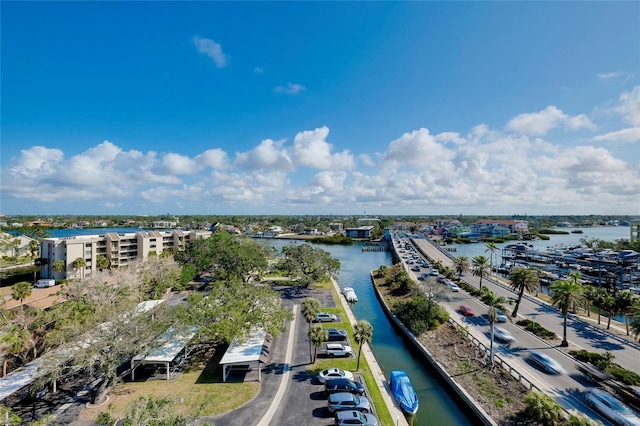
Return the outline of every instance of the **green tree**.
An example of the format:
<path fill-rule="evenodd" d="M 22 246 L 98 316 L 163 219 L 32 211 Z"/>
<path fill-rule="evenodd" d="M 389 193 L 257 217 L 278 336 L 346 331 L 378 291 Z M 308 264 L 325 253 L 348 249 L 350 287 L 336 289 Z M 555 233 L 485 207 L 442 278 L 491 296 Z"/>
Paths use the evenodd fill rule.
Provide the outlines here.
<path fill-rule="evenodd" d="M 637 298 L 634 303 L 628 312 L 628 316 L 630 320 L 629 322 L 629 326 L 634 335 L 638 338 L 640 338 L 640 302 Z"/>
<path fill-rule="evenodd" d="M 18 426 L 22 424 L 22 418 L 16 414 L 8 407 L 0 405 L 0 422 L 5 426 Z"/>
<path fill-rule="evenodd" d="M 320 325 L 315 325 L 309 329 L 308 336 L 310 341 L 314 346 L 314 351 L 313 362 L 315 362 L 317 355 L 317 351 L 319 346 L 328 339 L 328 334 L 327 330 Z"/>
<path fill-rule="evenodd" d="M 547 426 L 553 426 L 561 424 L 563 417 L 563 412 L 562 407 L 549 396 L 542 392 L 532 391 L 527 394 L 524 401 L 526 406 L 524 413 L 527 418 L 537 424 Z"/>
<path fill-rule="evenodd" d="M 76 271 L 76 276 L 80 278 L 84 278 L 84 269 L 86 266 L 86 262 L 83 258 L 79 257 L 72 262 L 73 267 Z"/>
<path fill-rule="evenodd" d="M 100 271 L 108 268 L 110 267 L 110 261 L 106 256 L 102 255 L 98 255 L 96 258 L 96 264 Z"/>
<path fill-rule="evenodd" d="M 30 282 L 22 281 L 17 283 L 12 286 L 12 298 L 20 301 L 21 308 L 23 306 L 23 300 L 31 295 L 33 291 L 33 286 Z"/>
<path fill-rule="evenodd" d="M 485 244 L 485 253 L 490 251 L 490 263 L 492 269 L 494 266 L 494 256 L 495 254 L 499 249 L 495 242 L 490 241 Z"/>
<path fill-rule="evenodd" d="M 52 265 L 52 270 L 57 273 L 64 272 L 66 269 L 66 264 L 64 260 L 59 259 L 59 260 L 54 261 Z"/>
<path fill-rule="evenodd" d="M 32 258 L 35 258 L 37 255 L 40 249 L 40 246 L 37 240 L 30 240 L 29 243 L 29 248 L 31 255 Z"/>
<path fill-rule="evenodd" d="M 631 291 L 626 290 L 616 294 L 615 298 L 615 302 L 617 307 L 618 312 L 622 313 L 625 319 L 626 333 L 628 337 L 630 335 L 629 324 L 629 317 L 628 319 L 629 312 L 637 298 Z"/>
<path fill-rule="evenodd" d="M 489 260 L 486 256 L 482 255 L 477 255 L 472 260 L 472 272 L 474 276 L 478 276 L 480 278 L 479 287 L 480 292 L 482 292 L 482 283 L 483 277 L 487 275 L 490 268 Z"/>
<path fill-rule="evenodd" d="M 372 340 L 373 334 L 373 327 L 368 321 L 364 320 L 359 320 L 356 324 L 354 328 L 354 339 L 359 346 L 358 353 L 357 362 L 357 366 L 356 371 L 360 370 L 359 369 L 360 363 L 360 359 L 362 347 L 365 343 L 370 344 Z"/>
<path fill-rule="evenodd" d="M 280 267 L 290 276 L 297 276 L 303 286 L 308 286 L 315 282 L 323 280 L 328 275 L 332 276 L 339 272 L 340 268 L 340 263 L 338 259 L 332 257 L 328 251 L 313 247 L 309 244 L 291 244 L 283 247 L 281 251 L 283 258 Z"/>
<path fill-rule="evenodd" d="M 532 292 L 537 290 L 539 286 L 539 278 L 536 270 L 528 268 L 518 268 L 510 273 L 511 288 L 519 294 L 512 313 L 513 318 L 517 317 L 517 312 L 525 290 L 528 292 Z"/>
<path fill-rule="evenodd" d="M 590 317 L 590 313 L 591 307 L 596 299 L 597 296 L 597 292 L 594 286 L 587 284 L 584 288 L 583 294 L 584 300 L 585 311 L 586 311 L 588 317 Z"/>
<path fill-rule="evenodd" d="M 126 414 L 123 420 L 125 425 L 174 426 L 184 426 L 191 425 L 197 416 L 192 417 L 186 416 L 178 410 L 176 398 L 161 397 L 157 397 L 145 395 L 130 404 L 127 408 Z"/>
<path fill-rule="evenodd" d="M 28 350 L 28 343 L 30 336 L 30 332 L 17 324 L 13 324 L 2 330 L 0 336 L 0 348 L 2 351 L 3 357 L 3 377 L 7 374 L 8 365 L 10 361 L 10 358 L 15 358 L 20 356 Z"/>
<path fill-rule="evenodd" d="M 580 284 L 567 280 L 558 280 L 553 283 L 550 288 L 553 305 L 560 309 L 564 319 L 563 326 L 563 339 L 560 346 L 566 347 L 568 346 L 567 335 L 567 317 L 570 307 L 582 301 L 583 288 Z"/>
<path fill-rule="evenodd" d="M 311 324 L 315 319 L 316 314 L 320 308 L 320 302 L 315 298 L 306 298 L 301 305 L 301 313 L 303 317 L 304 317 L 308 324 L 308 333 L 310 332 Z M 312 343 L 313 342 L 309 341 L 309 349 L 310 359 L 313 363 L 312 350 Z"/>
<path fill-rule="evenodd" d="M 618 306 L 613 295 L 607 294 L 602 301 L 602 308 L 607 312 L 608 316 L 607 326 L 607 330 L 609 330 L 612 317 L 616 315 L 618 311 Z"/>
<path fill-rule="evenodd" d="M 488 307 L 488 317 L 490 325 L 490 365 L 493 365 L 494 359 L 494 352 L 493 348 L 494 338 L 494 326 L 497 319 L 497 309 L 504 311 L 506 315 L 509 312 L 506 306 L 510 302 L 507 298 L 497 295 L 486 287 L 483 288 L 482 300 Z"/>
<path fill-rule="evenodd" d="M 463 275 L 469 268 L 470 264 L 469 262 L 469 258 L 467 256 L 461 255 L 462 256 L 458 256 L 453 259 L 453 264 L 455 272 L 457 273 L 459 277 Z"/>

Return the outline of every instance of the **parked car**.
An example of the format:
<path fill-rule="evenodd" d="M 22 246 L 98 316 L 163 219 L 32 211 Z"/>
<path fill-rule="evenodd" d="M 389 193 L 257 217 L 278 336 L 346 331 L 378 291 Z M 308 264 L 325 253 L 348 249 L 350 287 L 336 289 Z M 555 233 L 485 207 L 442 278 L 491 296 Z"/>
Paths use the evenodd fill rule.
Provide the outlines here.
<path fill-rule="evenodd" d="M 337 368 L 329 368 L 324 370 L 319 373 L 318 378 L 321 383 L 325 383 L 328 380 L 332 379 L 345 378 L 351 380 L 355 379 L 351 372 Z"/>
<path fill-rule="evenodd" d="M 439 275 L 439 271 L 436 269 L 431 269 L 430 274 L 430 275 L 434 276 L 438 276 Z"/>
<path fill-rule="evenodd" d="M 616 424 L 624 426 L 640 426 L 640 419 L 631 409 L 614 397 L 602 390 L 595 389 L 585 393 L 585 398 L 589 406 L 610 419 Z"/>
<path fill-rule="evenodd" d="M 494 340 L 505 343 L 510 343 L 516 340 L 515 339 L 507 330 L 506 330 L 500 327 L 494 327 Z"/>
<path fill-rule="evenodd" d="M 378 419 L 374 415 L 370 414 L 366 414 L 359 411 L 351 410 L 341 411 L 336 412 L 334 425 L 339 426 L 353 425 L 372 426 L 378 426 Z"/>
<path fill-rule="evenodd" d="M 462 315 L 471 317 L 475 315 L 474 311 L 467 305 L 460 305 L 459 307 L 459 311 Z"/>
<path fill-rule="evenodd" d="M 316 322 L 333 322 L 337 321 L 337 317 L 335 314 L 331 314 L 326 312 L 320 312 L 316 314 L 315 319 Z"/>
<path fill-rule="evenodd" d="M 338 343 L 327 343 L 326 346 L 325 354 L 330 357 L 347 357 L 352 355 L 352 349 L 350 346 Z"/>
<path fill-rule="evenodd" d="M 328 341 L 341 341 L 346 340 L 348 336 L 346 331 L 343 329 L 329 328 L 327 329 L 328 337 Z"/>
<path fill-rule="evenodd" d="M 329 395 L 327 406 L 331 413 L 334 413 L 338 411 L 351 410 L 355 410 L 367 413 L 370 411 L 371 407 L 369 400 L 363 396 L 359 396 L 346 392 L 340 392 Z"/>
<path fill-rule="evenodd" d="M 460 289 L 459 288 L 457 284 L 451 281 L 450 281 L 447 283 L 452 292 L 459 292 Z"/>
<path fill-rule="evenodd" d="M 548 355 L 544 353 L 533 351 L 529 353 L 529 359 L 533 362 L 541 367 L 545 372 L 552 374 L 562 374 L 566 373 L 563 367 Z"/>
<path fill-rule="evenodd" d="M 362 383 L 358 382 L 345 378 L 339 378 L 337 379 L 330 379 L 325 382 L 324 393 L 328 395 L 339 392 L 347 392 L 358 395 L 364 395 L 365 390 Z"/>

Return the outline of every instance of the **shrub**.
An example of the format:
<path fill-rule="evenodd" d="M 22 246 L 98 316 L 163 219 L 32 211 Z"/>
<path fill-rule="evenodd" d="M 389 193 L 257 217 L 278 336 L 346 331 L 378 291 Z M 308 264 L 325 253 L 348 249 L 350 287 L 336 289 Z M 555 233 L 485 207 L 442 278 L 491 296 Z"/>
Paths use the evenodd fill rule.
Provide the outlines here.
<path fill-rule="evenodd" d="M 553 339 L 557 338 L 557 334 L 543 327 L 538 323 L 527 319 L 523 319 L 516 322 L 516 324 L 523 327 L 528 331 L 544 339 Z"/>
<path fill-rule="evenodd" d="M 630 370 L 624 368 L 613 362 L 614 355 L 609 352 L 601 353 L 592 352 L 583 349 L 570 351 L 570 355 L 580 361 L 589 363 L 593 365 L 597 368 L 612 376 L 616 380 L 628 385 L 637 386 L 635 385 L 640 385 L 640 375 Z"/>
<path fill-rule="evenodd" d="M 563 412 L 562 407 L 549 396 L 541 392 L 534 392 L 536 391 L 528 393 L 525 397 L 525 402 L 526 406 L 524 413 L 527 418 L 532 421 L 542 425 L 559 425 L 563 418 Z"/>
<path fill-rule="evenodd" d="M 403 301 L 395 303 L 392 310 L 397 317 L 414 335 L 418 335 L 430 330 L 438 327 L 449 319 L 449 315 L 447 311 L 435 303 L 430 305 L 427 299 L 422 296 L 417 296 L 411 300 Z"/>

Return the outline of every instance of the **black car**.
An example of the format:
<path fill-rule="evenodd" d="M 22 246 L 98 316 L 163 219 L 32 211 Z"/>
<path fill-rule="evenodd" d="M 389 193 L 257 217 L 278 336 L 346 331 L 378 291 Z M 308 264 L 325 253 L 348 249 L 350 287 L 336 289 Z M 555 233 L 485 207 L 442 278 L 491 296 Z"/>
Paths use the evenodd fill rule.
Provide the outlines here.
<path fill-rule="evenodd" d="M 339 392 L 348 392 L 357 395 L 364 395 L 365 391 L 363 386 L 360 382 L 356 382 L 349 379 L 330 379 L 325 382 L 325 387 L 324 391 L 326 395 L 328 395 Z"/>
<path fill-rule="evenodd" d="M 328 328 L 327 330 L 328 334 L 328 341 L 342 341 L 347 339 L 347 332 L 343 329 Z"/>

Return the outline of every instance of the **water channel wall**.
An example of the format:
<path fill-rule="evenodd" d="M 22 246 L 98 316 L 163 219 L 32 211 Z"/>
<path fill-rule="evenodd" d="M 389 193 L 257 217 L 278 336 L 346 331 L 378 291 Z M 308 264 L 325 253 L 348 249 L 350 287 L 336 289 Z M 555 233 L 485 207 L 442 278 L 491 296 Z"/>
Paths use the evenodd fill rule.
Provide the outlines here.
<path fill-rule="evenodd" d="M 454 392 L 459 398 L 468 408 L 471 413 L 483 424 L 489 426 L 497 426 L 497 424 L 461 386 L 450 376 L 442 365 L 435 360 L 429 352 L 391 311 L 383 297 L 375 286 L 373 274 L 371 274 L 372 285 L 374 286 L 375 294 L 387 316 L 392 322 L 405 336 L 409 340 L 437 374 L 438 374 L 449 390 Z"/>

